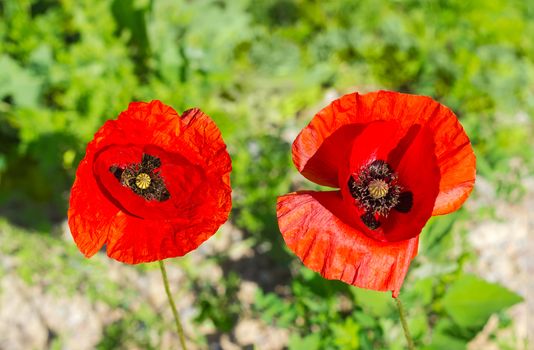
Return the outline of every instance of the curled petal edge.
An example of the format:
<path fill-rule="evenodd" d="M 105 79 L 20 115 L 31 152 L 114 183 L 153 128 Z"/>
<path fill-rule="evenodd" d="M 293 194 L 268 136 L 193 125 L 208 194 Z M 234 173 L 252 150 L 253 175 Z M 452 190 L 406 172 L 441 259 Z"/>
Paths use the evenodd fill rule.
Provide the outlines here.
<path fill-rule="evenodd" d="M 356 229 L 344 222 L 334 214 L 338 207 L 344 205 L 340 191 L 324 192 L 305 191 L 292 193 L 279 197 L 277 203 L 277 213 L 279 228 L 288 246 L 300 259 L 307 267 L 319 273 L 327 279 L 336 279 L 358 287 L 380 291 L 391 291 L 393 297 L 397 297 L 412 259 L 417 255 L 418 236 L 405 241 L 395 242 L 380 242 L 368 237 Z"/>
<path fill-rule="evenodd" d="M 466 200 L 474 187 L 476 172 L 476 159 L 469 139 L 454 113 L 448 108 L 429 97 L 388 91 L 377 91 L 365 94 L 353 93 L 345 95 L 334 101 L 317 113 L 309 124 L 302 130 L 293 143 L 293 161 L 299 172 L 308 179 L 318 184 L 333 187 L 339 187 L 336 176 L 338 167 L 330 165 L 341 157 L 331 152 L 324 152 L 320 148 L 331 148 L 328 143 L 334 143 L 339 154 L 350 141 L 350 137 L 356 137 L 358 133 L 356 125 L 382 120 L 386 121 L 394 120 L 399 122 L 401 128 L 408 128 L 415 124 L 420 124 L 427 127 L 433 132 L 436 146 L 436 155 L 441 175 L 440 190 L 435 203 L 432 215 L 443 215 L 457 210 Z M 340 140 L 329 141 L 334 136 Z M 350 125 L 354 126 L 352 130 L 346 128 Z M 318 167 L 318 162 L 326 166 Z M 340 135 L 334 135 L 338 130 Z"/>

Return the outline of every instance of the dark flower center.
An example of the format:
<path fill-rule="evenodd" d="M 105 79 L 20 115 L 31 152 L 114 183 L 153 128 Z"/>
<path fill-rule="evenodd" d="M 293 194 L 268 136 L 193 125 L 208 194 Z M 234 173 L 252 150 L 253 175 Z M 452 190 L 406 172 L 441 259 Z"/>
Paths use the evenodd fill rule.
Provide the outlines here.
<path fill-rule="evenodd" d="M 354 174 L 349 178 L 348 185 L 351 196 L 355 199 L 357 203 L 365 212 L 360 218 L 365 225 L 373 230 L 377 229 L 380 225 L 379 217 L 387 217 L 392 209 L 405 213 L 409 212 L 413 204 L 413 194 L 409 191 L 403 191 L 403 187 L 398 183 L 398 176 L 393 170 L 388 163 L 382 160 L 375 160 L 370 164 L 361 168 L 358 174 Z"/>
<path fill-rule="evenodd" d="M 122 168 L 113 164 L 109 169 L 117 179 L 124 186 L 130 188 L 133 192 L 147 200 L 164 201 L 170 199 L 170 194 L 166 187 L 163 179 L 157 170 L 161 165 L 160 159 L 154 156 L 147 154 L 143 154 L 141 162 L 129 164 Z"/>

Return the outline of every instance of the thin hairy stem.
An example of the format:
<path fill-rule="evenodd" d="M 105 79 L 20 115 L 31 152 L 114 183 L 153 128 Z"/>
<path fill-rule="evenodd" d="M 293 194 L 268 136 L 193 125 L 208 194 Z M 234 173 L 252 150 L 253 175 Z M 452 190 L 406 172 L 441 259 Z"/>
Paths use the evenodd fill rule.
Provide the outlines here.
<path fill-rule="evenodd" d="M 402 326 L 407 343 L 407 345 L 409 350 L 415 350 L 415 347 L 409 331 L 405 313 L 403 306 L 399 298 L 397 297 L 398 298 L 394 298 L 398 309 Z"/>
<path fill-rule="evenodd" d="M 184 332 L 181 323 L 179 315 L 173 298 L 170 291 L 168 279 L 165 266 L 162 260 L 158 260 L 166 293 L 173 313 L 176 325 L 178 335 L 179 335 L 180 342 L 183 350 L 187 350 L 185 342 Z"/>

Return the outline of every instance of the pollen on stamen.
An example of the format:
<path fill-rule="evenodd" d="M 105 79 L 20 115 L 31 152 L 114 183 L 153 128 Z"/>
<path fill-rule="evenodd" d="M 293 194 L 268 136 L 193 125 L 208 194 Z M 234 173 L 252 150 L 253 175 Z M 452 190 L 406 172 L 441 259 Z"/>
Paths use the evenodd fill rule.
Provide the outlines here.
<path fill-rule="evenodd" d="M 368 188 L 369 193 L 372 198 L 377 199 L 382 198 L 387 195 L 389 188 L 388 184 L 383 180 L 379 179 L 374 179 L 376 180 L 373 180 L 369 183 Z"/>
<path fill-rule="evenodd" d="M 161 162 L 159 158 L 148 154 L 143 154 L 142 161 L 139 163 L 132 163 L 122 167 L 115 165 L 110 166 L 109 170 L 122 185 L 129 188 L 136 194 L 149 201 L 154 200 L 161 202 L 170 199 L 170 193 L 166 187 L 165 182 L 161 174 L 157 169 L 161 166 Z"/>
<path fill-rule="evenodd" d="M 355 200 L 355 204 L 366 212 L 360 218 L 369 229 L 374 230 L 380 227 L 380 220 L 387 217 L 392 209 L 405 213 L 411 209 L 412 201 L 411 192 L 407 191 L 403 192 L 403 188 L 399 183 L 398 176 L 390 166 L 389 164 L 382 160 L 376 160 L 371 163 L 363 167 L 357 172 L 353 174 L 349 177 L 348 185 L 350 194 Z M 401 197 L 401 191 L 406 194 Z M 401 199 L 403 199 L 403 203 L 399 204 Z"/>
<path fill-rule="evenodd" d="M 146 189 L 150 186 L 151 182 L 151 179 L 149 175 L 145 173 L 140 173 L 136 176 L 136 180 L 135 182 L 137 187 L 141 189 Z"/>

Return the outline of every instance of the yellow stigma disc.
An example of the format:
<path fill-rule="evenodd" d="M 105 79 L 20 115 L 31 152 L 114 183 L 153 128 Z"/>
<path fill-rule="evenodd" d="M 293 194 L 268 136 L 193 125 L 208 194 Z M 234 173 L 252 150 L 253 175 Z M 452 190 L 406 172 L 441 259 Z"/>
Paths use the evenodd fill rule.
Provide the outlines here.
<path fill-rule="evenodd" d="M 375 199 L 383 198 L 383 197 L 387 195 L 389 188 L 388 184 L 385 181 L 377 179 L 371 181 L 368 186 L 368 191 L 371 197 Z"/>
<path fill-rule="evenodd" d="M 150 186 L 151 180 L 150 176 L 148 174 L 144 173 L 139 173 L 136 177 L 136 184 L 138 188 L 142 189 L 146 189 Z"/>

